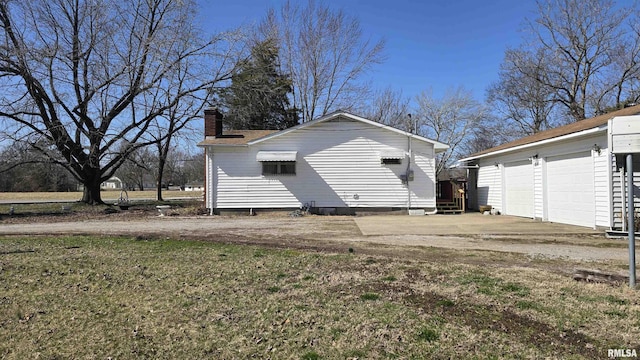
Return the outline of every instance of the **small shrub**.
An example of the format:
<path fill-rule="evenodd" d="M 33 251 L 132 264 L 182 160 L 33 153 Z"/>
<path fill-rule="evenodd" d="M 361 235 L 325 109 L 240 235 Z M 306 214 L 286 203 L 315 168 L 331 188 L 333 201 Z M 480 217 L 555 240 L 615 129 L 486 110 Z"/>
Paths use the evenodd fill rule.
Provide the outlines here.
<path fill-rule="evenodd" d="M 267 291 L 271 293 L 275 293 L 280 291 L 282 289 L 278 288 L 280 287 L 275 286 L 267 288 Z"/>
<path fill-rule="evenodd" d="M 384 281 L 388 281 L 390 282 L 395 281 L 398 279 L 394 276 L 390 275 L 391 276 L 387 276 L 381 279 Z"/>

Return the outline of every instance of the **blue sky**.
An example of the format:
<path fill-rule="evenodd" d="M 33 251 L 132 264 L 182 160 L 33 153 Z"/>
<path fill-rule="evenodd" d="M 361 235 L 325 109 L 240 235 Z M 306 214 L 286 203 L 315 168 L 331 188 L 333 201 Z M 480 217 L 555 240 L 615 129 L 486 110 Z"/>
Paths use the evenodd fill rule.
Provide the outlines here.
<path fill-rule="evenodd" d="M 348 14 L 359 18 L 364 35 L 374 39 L 385 38 L 387 61 L 373 69 L 370 75 L 374 87 L 379 88 L 391 87 L 402 91 L 405 97 L 413 98 L 421 92 L 432 88 L 435 96 L 441 96 L 447 88 L 462 86 L 472 91 L 478 100 L 484 101 L 485 90 L 490 83 L 497 80 L 498 69 L 506 48 L 518 46 L 522 37 L 523 24 L 526 18 L 534 19 L 535 1 L 531 0 L 518 1 L 510 0 L 481 1 L 461 0 L 423 1 L 417 0 L 326 0 L 322 2 L 333 8 L 341 8 Z M 200 0 L 201 10 L 200 16 L 207 31 L 219 31 L 259 22 L 270 7 L 279 8 L 283 0 Z"/>

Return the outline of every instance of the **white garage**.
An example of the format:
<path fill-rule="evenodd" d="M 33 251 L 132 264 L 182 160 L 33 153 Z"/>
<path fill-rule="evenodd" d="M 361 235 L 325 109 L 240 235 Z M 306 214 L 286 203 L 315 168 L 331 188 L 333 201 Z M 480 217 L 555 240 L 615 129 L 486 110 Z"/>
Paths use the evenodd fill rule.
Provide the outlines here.
<path fill-rule="evenodd" d="M 505 164 L 504 168 L 505 190 L 505 206 L 504 213 L 510 215 L 534 218 L 534 204 L 533 169 L 531 161 L 521 161 L 519 162 Z"/>
<path fill-rule="evenodd" d="M 547 205 L 547 221 L 584 226 L 592 226 L 595 218 L 594 191 L 594 172 L 593 159 L 590 151 L 581 153 L 557 156 L 547 158 L 546 163 Z"/>
<path fill-rule="evenodd" d="M 625 121 L 640 121 L 640 104 L 606 114 L 528 136 L 472 155 L 458 162 L 469 170 L 468 196 L 477 207 L 488 205 L 506 215 L 529 217 L 545 221 L 597 228 L 624 230 L 624 188 L 621 174 L 625 165 L 610 153 L 611 136 L 610 131 L 612 118 L 625 117 Z M 636 186 L 640 187 L 640 164 L 640 155 L 634 161 Z M 640 208 L 640 196 L 635 200 L 636 208 Z"/>

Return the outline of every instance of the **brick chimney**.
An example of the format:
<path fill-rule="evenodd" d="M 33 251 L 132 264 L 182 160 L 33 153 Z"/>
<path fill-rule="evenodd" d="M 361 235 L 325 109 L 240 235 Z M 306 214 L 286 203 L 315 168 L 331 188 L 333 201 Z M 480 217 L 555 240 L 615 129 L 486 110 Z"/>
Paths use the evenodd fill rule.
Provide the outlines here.
<path fill-rule="evenodd" d="M 204 127 L 205 137 L 217 137 L 222 135 L 223 129 L 222 123 L 223 115 L 217 108 L 210 108 L 204 110 Z"/>

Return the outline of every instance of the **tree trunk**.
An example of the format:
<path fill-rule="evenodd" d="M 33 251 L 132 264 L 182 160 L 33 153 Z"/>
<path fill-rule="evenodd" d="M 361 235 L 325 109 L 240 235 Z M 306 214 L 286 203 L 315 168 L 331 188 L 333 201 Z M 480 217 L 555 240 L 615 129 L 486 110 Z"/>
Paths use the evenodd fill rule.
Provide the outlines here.
<path fill-rule="evenodd" d="M 101 198 L 101 184 L 100 177 L 97 173 L 93 176 L 86 177 L 83 183 L 84 187 L 82 202 L 92 205 L 104 204 Z"/>
<path fill-rule="evenodd" d="M 166 158 L 161 154 L 159 158 L 158 166 L 157 181 L 157 201 L 163 201 L 162 191 L 162 187 L 163 175 L 166 162 Z"/>

